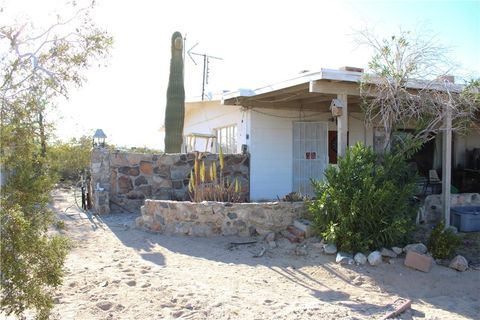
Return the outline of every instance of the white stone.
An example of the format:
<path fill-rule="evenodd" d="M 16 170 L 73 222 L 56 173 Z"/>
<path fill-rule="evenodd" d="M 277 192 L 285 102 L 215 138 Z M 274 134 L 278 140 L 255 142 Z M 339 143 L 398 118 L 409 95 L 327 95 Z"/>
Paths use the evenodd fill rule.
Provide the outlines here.
<path fill-rule="evenodd" d="M 362 265 L 366 264 L 367 260 L 367 257 L 362 253 L 357 253 L 356 255 L 355 253 L 354 260 L 357 264 Z"/>
<path fill-rule="evenodd" d="M 369 264 L 373 266 L 377 266 L 381 264 L 382 262 L 382 257 L 380 252 L 378 251 L 373 251 L 373 252 L 369 254 L 367 259 L 368 259 Z"/>
<path fill-rule="evenodd" d="M 353 264 L 354 262 L 351 255 L 347 253 L 343 252 L 338 252 L 336 258 L 336 263 L 343 264 Z"/>
<path fill-rule="evenodd" d="M 332 255 L 336 253 L 337 253 L 337 248 L 335 244 L 327 244 L 324 246 L 324 250 L 325 254 L 329 254 Z"/>
<path fill-rule="evenodd" d="M 462 272 L 467 270 L 468 268 L 468 262 L 465 257 L 461 256 L 462 255 L 458 255 L 450 262 L 449 267 L 458 271 Z"/>

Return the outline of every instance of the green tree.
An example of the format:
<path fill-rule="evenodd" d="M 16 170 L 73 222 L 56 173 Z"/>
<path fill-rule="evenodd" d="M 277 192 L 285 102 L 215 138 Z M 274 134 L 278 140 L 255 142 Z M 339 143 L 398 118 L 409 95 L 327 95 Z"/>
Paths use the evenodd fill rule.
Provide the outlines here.
<path fill-rule="evenodd" d="M 68 20 L 60 19 L 41 31 L 28 23 L 0 26 L 0 46 L 6 49 L 0 53 L 1 78 L 0 76 L 1 121 L 0 131 L 2 178 L 0 219 L 1 245 L 1 296 L 0 309 L 8 314 L 20 315 L 27 309 L 34 309 L 38 318 L 47 318 L 52 305 L 51 292 L 62 280 L 62 268 L 68 249 L 68 242 L 64 237 L 47 235 L 47 229 L 53 220 L 53 214 L 47 207 L 54 180 L 50 172 L 47 150 L 49 134 L 53 124 L 49 123 L 45 116 L 58 97 L 67 97 L 70 86 L 80 86 L 85 80 L 81 72 L 90 67 L 92 62 L 106 57 L 113 41 L 105 32 L 95 27 L 90 18 L 91 6 L 79 9 L 73 4 L 74 15 Z M 5 15 L 8 9 L 3 8 L 0 12 Z"/>
<path fill-rule="evenodd" d="M 48 157 L 51 171 L 57 175 L 61 180 L 74 182 L 78 180 L 82 174 L 86 172 L 89 167 L 91 159 L 92 138 L 84 135 L 78 139 L 74 138 L 71 139 L 67 142 L 63 142 L 57 141 L 48 148 Z"/>

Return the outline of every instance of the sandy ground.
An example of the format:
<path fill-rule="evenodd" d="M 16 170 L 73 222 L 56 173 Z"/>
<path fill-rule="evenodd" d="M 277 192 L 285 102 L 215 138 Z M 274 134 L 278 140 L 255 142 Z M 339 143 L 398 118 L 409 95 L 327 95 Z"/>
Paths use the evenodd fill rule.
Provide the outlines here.
<path fill-rule="evenodd" d="M 247 239 L 227 237 L 199 238 L 160 235 L 134 229 L 135 214 L 112 214 L 100 217 L 93 217 L 78 210 L 74 203 L 71 191 L 59 190 L 54 194 L 54 206 L 67 228 L 64 233 L 73 240 L 74 246 L 65 263 L 66 274 L 63 285 L 57 290 L 52 318 L 57 319 L 320 319 L 381 319 L 391 308 L 390 304 L 400 297 L 412 299 L 412 308 L 398 318 L 405 319 L 480 319 L 480 271 L 457 272 L 446 267 L 434 266 L 429 274 L 405 268 L 402 259 L 395 259 L 393 264 L 384 264 L 378 267 L 364 266 L 341 266 L 335 263 L 333 256 L 322 255 L 311 243 L 307 248 L 308 256 L 297 256 L 293 246 L 285 239 L 280 239 L 278 248 L 268 250 L 263 257 L 253 258 L 265 244 L 260 241 L 254 245 L 229 248 L 229 242 Z"/>

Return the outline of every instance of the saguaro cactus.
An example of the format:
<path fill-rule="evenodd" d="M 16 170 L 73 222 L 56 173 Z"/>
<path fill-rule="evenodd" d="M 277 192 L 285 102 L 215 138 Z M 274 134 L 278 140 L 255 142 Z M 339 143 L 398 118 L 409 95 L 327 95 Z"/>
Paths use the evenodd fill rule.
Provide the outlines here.
<path fill-rule="evenodd" d="M 174 32 L 172 36 L 171 45 L 171 56 L 169 81 L 167 91 L 167 99 L 165 117 L 165 153 L 180 153 L 183 139 L 183 133 L 185 106 L 184 78 L 183 73 L 184 64 L 183 59 L 183 39 L 180 32 Z"/>

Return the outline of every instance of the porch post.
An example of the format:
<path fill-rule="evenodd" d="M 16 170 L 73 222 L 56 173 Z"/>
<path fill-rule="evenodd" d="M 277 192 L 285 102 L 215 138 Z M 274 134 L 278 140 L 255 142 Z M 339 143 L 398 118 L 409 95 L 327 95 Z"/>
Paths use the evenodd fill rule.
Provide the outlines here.
<path fill-rule="evenodd" d="M 337 156 L 344 156 L 346 152 L 347 146 L 348 119 L 348 103 L 347 94 L 338 94 L 337 99 L 341 101 L 343 106 L 341 116 L 337 117 Z"/>
<path fill-rule="evenodd" d="M 451 179 L 451 170 L 452 138 L 452 128 L 451 109 L 449 104 L 445 106 L 444 124 L 444 128 L 442 140 L 443 144 L 442 165 L 442 199 L 443 205 L 442 207 L 445 220 L 445 226 L 446 228 L 450 226 L 450 219 L 451 195 L 450 191 Z"/>

